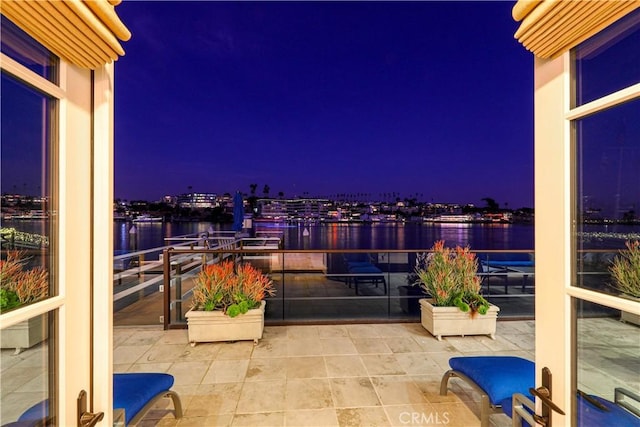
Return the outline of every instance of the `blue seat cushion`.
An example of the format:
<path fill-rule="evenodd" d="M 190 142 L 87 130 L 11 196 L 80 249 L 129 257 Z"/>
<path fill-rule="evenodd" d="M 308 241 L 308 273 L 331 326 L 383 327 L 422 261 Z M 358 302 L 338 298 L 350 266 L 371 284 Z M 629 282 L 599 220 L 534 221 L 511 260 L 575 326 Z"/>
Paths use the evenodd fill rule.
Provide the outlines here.
<path fill-rule="evenodd" d="M 382 272 L 380 269 L 372 265 L 368 265 L 370 266 L 351 267 L 349 268 L 349 272 L 353 274 L 381 274 Z"/>
<path fill-rule="evenodd" d="M 483 261 L 483 264 L 494 267 L 532 267 L 534 266 L 534 262 L 532 261 Z"/>
<path fill-rule="evenodd" d="M 49 415 L 48 404 L 48 398 L 32 406 L 20 415 L 17 421 L 11 422 L 3 425 L 2 427 L 35 427 L 45 425 L 47 419 Z"/>
<path fill-rule="evenodd" d="M 349 269 L 355 268 L 368 267 L 373 267 L 373 263 L 372 265 L 370 262 L 365 261 L 363 262 L 348 262 L 347 264 Z"/>
<path fill-rule="evenodd" d="M 30 421 L 40 421 L 47 418 L 49 414 L 49 403 L 48 399 L 46 399 L 32 406 L 23 413 L 21 415 L 18 419 L 19 422 Z"/>
<path fill-rule="evenodd" d="M 114 373 L 113 390 L 113 405 L 114 409 L 121 408 L 125 410 L 125 422 L 128 424 L 133 417 L 149 402 L 158 394 L 165 391 L 169 391 L 175 381 L 172 375 L 161 373 Z"/>
<path fill-rule="evenodd" d="M 509 399 L 508 408 L 512 407 L 510 401 L 514 393 L 521 393 L 529 396 L 528 388 L 535 386 L 535 364 L 531 361 L 522 358 L 510 356 L 468 356 L 464 357 L 455 357 L 448 360 L 451 368 L 467 376 L 486 392 L 492 405 L 500 405 L 505 399 Z"/>
<path fill-rule="evenodd" d="M 640 427 L 640 419 L 620 406 L 612 402 L 597 396 L 589 395 L 610 410 L 608 411 L 602 410 L 586 400 L 582 396 L 578 395 L 577 400 L 578 412 L 577 416 L 578 420 L 578 425 L 591 426 Z"/>

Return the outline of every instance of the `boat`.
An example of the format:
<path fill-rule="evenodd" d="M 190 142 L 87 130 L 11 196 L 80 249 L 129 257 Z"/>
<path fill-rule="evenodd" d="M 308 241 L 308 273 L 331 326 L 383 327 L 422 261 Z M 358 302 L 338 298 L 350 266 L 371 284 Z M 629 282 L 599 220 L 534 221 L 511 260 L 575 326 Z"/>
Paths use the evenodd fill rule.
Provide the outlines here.
<path fill-rule="evenodd" d="M 133 219 L 134 224 L 135 223 L 147 223 L 162 222 L 164 218 L 160 217 L 151 217 L 153 216 L 146 214 L 142 214 L 144 215 L 140 215 Z"/>

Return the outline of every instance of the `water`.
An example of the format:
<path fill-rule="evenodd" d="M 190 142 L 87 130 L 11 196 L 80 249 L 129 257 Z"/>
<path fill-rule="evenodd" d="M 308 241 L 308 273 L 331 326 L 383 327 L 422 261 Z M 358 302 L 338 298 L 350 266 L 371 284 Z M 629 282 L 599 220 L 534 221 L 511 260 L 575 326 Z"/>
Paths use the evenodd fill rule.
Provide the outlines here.
<path fill-rule="evenodd" d="M 532 225 L 516 224 L 433 224 L 401 223 L 339 223 L 304 225 L 286 225 L 256 222 L 256 230 L 283 234 L 285 249 L 368 249 L 377 250 L 400 249 L 426 249 L 431 247 L 434 241 L 442 239 L 449 245 L 468 245 L 474 250 L 491 249 L 533 249 L 534 229 Z M 213 224 L 208 222 L 186 223 L 156 223 L 136 224 L 137 234 L 130 234 L 131 223 L 116 222 L 114 226 L 114 250 L 119 254 L 127 251 L 140 250 L 166 245 L 164 238 L 194 233 L 204 233 L 211 228 L 215 231 L 229 231 L 231 224 Z"/>
<path fill-rule="evenodd" d="M 283 233 L 285 249 L 369 249 L 376 250 L 399 249 L 429 249 L 434 241 L 442 239 L 449 245 L 468 245 L 474 250 L 534 250 L 534 226 L 529 224 L 460 224 L 452 223 L 432 224 L 410 223 L 365 223 L 295 224 L 283 225 L 279 224 L 256 222 L 256 230 Z M 129 233 L 133 223 L 116 221 L 114 225 L 114 253 L 119 254 L 164 246 L 171 243 L 163 240 L 168 237 L 204 233 L 212 229 L 216 231 L 231 231 L 231 224 L 216 224 L 208 222 L 148 223 L 136 223 L 136 234 Z M 624 239 L 640 239 L 640 225 L 584 225 L 581 249 L 619 249 L 624 247 Z M 46 221 L 3 221 L 2 227 L 14 227 L 19 230 L 46 235 Z"/>

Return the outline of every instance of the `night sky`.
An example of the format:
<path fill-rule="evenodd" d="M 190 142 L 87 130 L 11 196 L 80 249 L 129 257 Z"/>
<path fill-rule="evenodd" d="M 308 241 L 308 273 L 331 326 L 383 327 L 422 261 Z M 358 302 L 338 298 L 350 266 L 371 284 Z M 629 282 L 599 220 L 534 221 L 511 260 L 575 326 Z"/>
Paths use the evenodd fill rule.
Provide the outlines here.
<path fill-rule="evenodd" d="M 388 193 L 423 201 L 485 204 L 480 199 L 489 197 L 510 208 L 533 207 L 533 57 L 512 37 L 518 25 L 511 17 L 512 2 L 157 2 L 125 1 L 116 10 L 133 35 L 123 46 L 127 54 L 116 62 L 115 193 L 117 198 L 153 200 L 190 191 L 222 193 L 250 192 L 249 184 L 256 183 L 259 196 L 265 184 L 270 187 L 270 195 L 334 197 L 338 194 L 356 194 L 361 199 L 389 199 Z"/>

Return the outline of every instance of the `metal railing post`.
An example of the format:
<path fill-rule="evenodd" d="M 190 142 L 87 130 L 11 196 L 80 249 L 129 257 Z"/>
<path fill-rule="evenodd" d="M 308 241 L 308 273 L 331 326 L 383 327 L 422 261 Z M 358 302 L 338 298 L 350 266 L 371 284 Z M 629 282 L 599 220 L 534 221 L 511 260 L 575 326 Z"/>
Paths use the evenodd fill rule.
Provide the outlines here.
<path fill-rule="evenodd" d="M 176 266 L 175 281 L 176 305 L 175 303 L 176 320 L 182 319 L 182 285 L 181 280 L 182 270 L 182 266 L 179 262 Z"/>
<path fill-rule="evenodd" d="M 168 329 L 170 321 L 170 308 L 171 276 L 170 249 L 163 249 L 163 268 L 164 284 L 163 309 L 164 315 L 163 322 L 164 330 Z"/>

